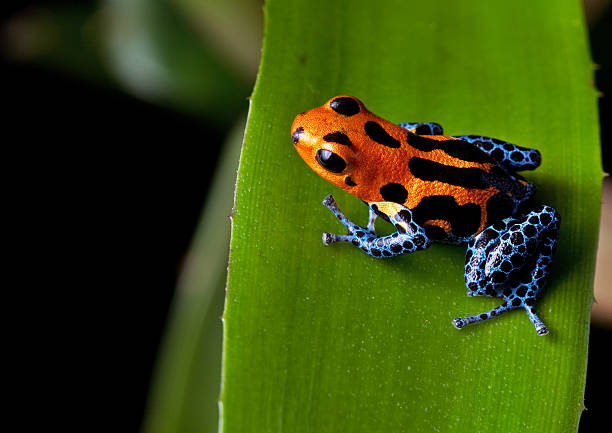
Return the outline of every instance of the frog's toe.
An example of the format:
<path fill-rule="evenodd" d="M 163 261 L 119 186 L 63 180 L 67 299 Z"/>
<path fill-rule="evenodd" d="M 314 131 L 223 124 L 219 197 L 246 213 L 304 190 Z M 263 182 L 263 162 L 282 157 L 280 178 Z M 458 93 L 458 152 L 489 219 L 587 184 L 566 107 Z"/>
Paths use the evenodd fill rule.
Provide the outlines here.
<path fill-rule="evenodd" d="M 354 236 L 350 235 L 338 235 L 326 232 L 324 232 L 322 236 L 322 240 L 325 245 L 328 245 L 337 242 L 350 242 L 353 240 Z"/>
<path fill-rule="evenodd" d="M 549 332 L 547 328 L 544 324 L 538 324 L 540 325 L 536 325 L 536 329 L 537 335 L 542 336 L 547 335 Z"/>
<path fill-rule="evenodd" d="M 334 197 L 330 194 L 323 200 L 323 204 L 329 209 L 344 226 L 348 229 L 349 233 L 352 233 L 352 230 L 360 228 L 355 225 L 341 212 L 336 203 Z"/>
<path fill-rule="evenodd" d="M 326 245 L 330 245 L 330 244 L 344 240 L 342 235 L 338 235 L 326 232 L 324 232 L 322 238 L 323 243 Z"/>
<path fill-rule="evenodd" d="M 322 235 L 322 241 L 324 245 L 328 245 L 335 242 L 335 235 L 327 232 L 324 232 Z"/>
<path fill-rule="evenodd" d="M 329 195 L 325 197 L 322 203 L 324 205 L 333 211 L 333 210 L 337 209 L 337 205 L 334 198 L 332 194 L 329 194 Z"/>
<path fill-rule="evenodd" d="M 452 320 L 453 325 L 456 329 L 460 329 L 464 327 L 467 323 L 467 322 L 464 317 L 457 317 Z"/>
<path fill-rule="evenodd" d="M 542 336 L 547 335 L 549 331 L 546 326 L 534 311 L 532 306 L 536 299 L 528 299 L 523 303 L 523 307 L 524 307 L 531 321 L 535 327 L 537 335 Z"/>

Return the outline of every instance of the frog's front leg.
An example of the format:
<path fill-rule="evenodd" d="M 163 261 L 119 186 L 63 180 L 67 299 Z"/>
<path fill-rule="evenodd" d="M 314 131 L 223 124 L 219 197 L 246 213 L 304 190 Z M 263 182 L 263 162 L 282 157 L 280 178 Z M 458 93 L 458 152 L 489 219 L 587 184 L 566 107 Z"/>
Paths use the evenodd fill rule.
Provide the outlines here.
<path fill-rule="evenodd" d="M 369 203 L 370 215 L 368 227 L 364 228 L 351 222 L 339 209 L 332 195 L 328 195 L 322 203 L 331 210 L 338 219 L 348 230 L 347 235 L 337 235 L 329 233 L 323 233 L 323 243 L 327 245 L 336 242 L 350 242 L 371 256 L 377 258 L 394 256 L 427 248 L 432 243 L 425 233 L 425 230 L 413 221 L 412 212 L 403 206 L 393 202 L 381 202 Z M 378 236 L 374 230 L 374 222 L 376 215 L 380 216 L 391 223 L 397 228 L 397 232 L 386 236 Z"/>
<path fill-rule="evenodd" d="M 373 234 L 376 235 L 375 226 L 375 221 L 377 217 L 377 215 L 375 211 L 370 207 L 369 208 L 369 217 L 368 221 L 367 230 Z"/>
<path fill-rule="evenodd" d="M 560 219 L 559 214 L 550 206 L 542 206 L 519 218 L 508 218 L 493 225 L 479 234 L 469 243 L 466 256 L 465 279 L 469 296 L 491 296 L 503 298 L 504 302 L 498 307 L 485 313 L 472 316 L 454 318 L 453 323 L 458 329 L 468 324 L 484 321 L 516 308 L 524 308 L 535 327 L 538 335 L 546 335 L 549 331 L 533 310 L 536 298 L 543 287 L 547 278 L 553 254 L 557 244 Z"/>

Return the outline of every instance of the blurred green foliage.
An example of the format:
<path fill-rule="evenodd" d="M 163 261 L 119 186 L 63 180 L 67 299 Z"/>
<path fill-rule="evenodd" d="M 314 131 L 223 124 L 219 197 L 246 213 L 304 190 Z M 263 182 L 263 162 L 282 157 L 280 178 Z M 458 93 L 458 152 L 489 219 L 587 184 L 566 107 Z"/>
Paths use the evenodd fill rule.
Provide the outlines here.
<path fill-rule="evenodd" d="M 260 0 L 202 1 L 178 0 L 105 0 L 98 3 L 52 4 L 25 9 L 10 19 L 5 29 L 5 54 L 10 58 L 60 70 L 66 73 L 107 86 L 118 87 L 142 99 L 208 120 L 222 130 L 227 130 L 247 107 L 247 100 L 253 84 L 259 56 L 262 14 Z"/>
<path fill-rule="evenodd" d="M 108 52 L 110 69 L 125 87 L 142 98 L 160 103 L 201 116 L 205 116 L 217 123 L 229 126 L 238 113 L 246 107 L 245 101 L 250 92 L 251 76 L 241 73 L 228 59 L 221 43 L 196 31 L 197 19 L 188 19 L 184 10 L 178 7 L 178 2 L 170 2 L 163 0 L 136 0 L 128 2 L 120 0 L 108 0 L 102 15 L 105 46 Z"/>

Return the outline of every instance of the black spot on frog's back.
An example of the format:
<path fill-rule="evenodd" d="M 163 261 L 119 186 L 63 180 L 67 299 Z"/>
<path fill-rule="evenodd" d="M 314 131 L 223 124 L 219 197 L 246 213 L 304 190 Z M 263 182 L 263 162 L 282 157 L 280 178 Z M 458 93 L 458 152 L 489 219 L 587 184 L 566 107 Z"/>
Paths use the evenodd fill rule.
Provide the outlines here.
<path fill-rule="evenodd" d="M 332 100 L 329 105 L 336 112 L 345 116 L 352 116 L 360 112 L 360 108 L 359 103 L 354 99 L 350 97 L 339 97 Z"/>
<path fill-rule="evenodd" d="M 475 234 L 480 226 L 481 214 L 481 207 L 473 203 L 467 203 L 463 205 L 458 205 L 454 197 L 447 195 L 432 196 L 424 197 L 417 206 L 412 209 L 413 215 L 416 222 L 421 226 L 425 226 L 425 222 L 432 220 L 444 220 L 450 223 L 451 227 L 451 233 L 460 237 L 466 237 Z M 435 233 L 440 235 L 441 233 Z"/>
<path fill-rule="evenodd" d="M 404 186 L 398 183 L 389 183 L 380 188 L 380 193 L 384 201 L 388 201 L 403 204 L 406 200 L 408 196 L 408 193 Z"/>
<path fill-rule="evenodd" d="M 345 134 L 341 132 L 334 132 L 332 133 L 327 134 L 323 137 L 323 141 L 336 143 L 348 146 L 351 146 L 352 144 L 348 136 Z"/>

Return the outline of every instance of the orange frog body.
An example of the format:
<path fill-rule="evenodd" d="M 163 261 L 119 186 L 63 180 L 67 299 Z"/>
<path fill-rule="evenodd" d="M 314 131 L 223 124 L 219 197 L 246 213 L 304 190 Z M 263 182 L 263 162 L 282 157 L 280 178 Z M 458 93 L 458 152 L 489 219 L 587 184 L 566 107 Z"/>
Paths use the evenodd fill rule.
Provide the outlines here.
<path fill-rule="evenodd" d="M 373 257 L 389 257 L 427 248 L 434 241 L 468 245 L 465 273 L 468 295 L 496 296 L 504 299 L 504 303 L 491 311 L 474 316 L 454 318 L 453 323 L 457 328 L 494 317 L 505 311 L 520 307 L 525 308 L 539 335 L 544 335 L 549 331 L 532 310 L 537 296 L 544 284 L 557 242 L 560 219 L 558 213 L 549 206 L 531 207 L 534 188 L 515 172 L 539 167 L 541 159 L 538 151 L 488 137 L 469 135 L 449 137 L 443 135 L 442 127 L 435 123 L 410 123 L 394 124 L 368 111 L 359 99 L 349 96 L 337 96 L 321 106 L 297 115 L 291 129 L 293 144 L 303 160 L 321 177 L 364 201 L 369 206 L 370 216 L 367 227 L 361 227 L 348 220 L 338 209 L 332 196 L 325 198 L 324 203 L 348 229 L 348 235 L 323 234 L 323 243 L 350 242 Z M 378 236 L 373 227 L 377 215 L 393 224 L 398 231 L 388 236 Z"/>

